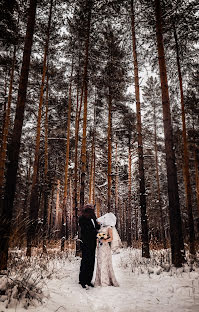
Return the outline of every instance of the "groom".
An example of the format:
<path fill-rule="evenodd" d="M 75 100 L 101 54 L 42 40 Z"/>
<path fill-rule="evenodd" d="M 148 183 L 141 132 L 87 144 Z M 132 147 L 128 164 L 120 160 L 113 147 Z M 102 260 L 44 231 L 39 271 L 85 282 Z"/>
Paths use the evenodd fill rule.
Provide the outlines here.
<path fill-rule="evenodd" d="M 82 257 L 79 276 L 79 282 L 83 288 L 86 288 L 86 285 L 94 287 L 91 283 L 94 269 L 95 258 L 96 240 L 97 231 L 100 227 L 101 226 L 97 223 L 93 205 L 88 204 L 86 205 L 85 205 L 83 210 L 82 215 L 79 219 L 79 224 L 81 229 L 82 251 Z"/>

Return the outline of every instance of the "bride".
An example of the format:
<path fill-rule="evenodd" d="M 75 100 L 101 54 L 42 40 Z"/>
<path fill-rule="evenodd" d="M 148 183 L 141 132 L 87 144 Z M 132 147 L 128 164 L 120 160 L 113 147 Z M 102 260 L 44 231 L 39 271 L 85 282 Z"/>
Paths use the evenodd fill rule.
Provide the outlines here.
<path fill-rule="evenodd" d="M 97 236 L 98 237 L 97 250 L 97 259 L 96 272 L 96 276 L 94 284 L 96 286 L 113 286 L 118 287 L 119 285 L 116 279 L 113 268 L 112 263 L 112 254 L 111 249 L 114 251 L 121 246 L 121 241 L 119 236 L 115 227 L 116 221 L 116 216 L 112 213 L 108 213 L 96 220 L 102 225 Z"/>

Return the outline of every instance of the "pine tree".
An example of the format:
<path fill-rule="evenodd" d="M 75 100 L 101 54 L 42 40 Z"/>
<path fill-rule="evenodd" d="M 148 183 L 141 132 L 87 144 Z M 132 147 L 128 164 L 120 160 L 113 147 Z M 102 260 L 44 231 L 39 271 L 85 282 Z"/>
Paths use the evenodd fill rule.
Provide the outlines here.
<path fill-rule="evenodd" d="M 31 0 L 29 8 L 28 18 L 26 34 L 24 48 L 23 59 L 20 78 L 17 103 L 14 126 L 11 141 L 8 147 L 8 162 L 9 160 L 6 176 L 6 180 L 4 197 L 3 206 L 0 213 L 1 217 L 0 248 L 0 269 L 7 269 L 8 252 L 9 244 L 9 239 L 13 209 L 14 197 L 15 197 L 16 183 L 17 173 L 19 157 L 19 151 L 21 138 L 22 128 L 24 116 L 24 112 L 29 71 L 30 59 L 32 44 L 35 23 L 35 19 L 37 0 Z"/>
<path fill-rule="evenodd" d="M 37 128 L 36 137 L 35 152 L 33 170 L 32 185 L 30 201 L 30 216 L 29 214 L 30 222 L 27 232 L 27 256 L 31 256 L 31 253 L 32 241 L 34 238 L 36 226 L 37 216 L 38 218 L 37 195 L 37 186 L 39 159 L 40 140 L 41 126 L 41 121 L 42 111 L 43 101 L 44 87 L 46 75 L 47 65 L 47 59 L 49 42 L 50 32 L 52 13 L 53 4 L 53 0 L 51 0 L 50 5 L 48 24 L 46 36 L 46 39 L 44 52 L 43 63 L 42 78 L 40 90 L 40 95 L 38 112 L 37 121 Z"/>
<path fill-rule="evenodd" d="M 140 191 L 140 200 L 141 214 L 142 236 L 142 256 L 148 258 L 150 258 L 149 248 L 148 231 L 148 226 L 146 208 L 146 196 L 145 183 L 144 168 L 143 149 L 142 134 L 141 111 L 140 99 L 139 86 L 138 65 L 137 58 L 136 44 L 135 25 L 134 4 L 134 0 L 131 0 L 131 7 L 132 29 L 133 52 L 134 66 L 134 77 L 135 89 L 136 103 L 137 125 L 138 147 L 139 169 Z"/>
<path fill-rule="evenodd" d="M 166 66 L 165 59 L 162 29 L 161 3 L 159 0 L 155 0 L 156 31 L 159 65 L 160 75 L 162 96 L 163 116 L 164 127 L 166 156 L 167 172 L 168 185 L 169 205 L 170 229 L 171 240 L 172 262 L 176 267 L 182 266 L 183 258 L 182 251 L 184 249 L 181 224 L 181 220 L 179 200 L 178 190 L 177 173 L 175 162 L 175 158 L 173 140 L 173 131 L 171 121 L 170 105 L 168 87 Z"/>

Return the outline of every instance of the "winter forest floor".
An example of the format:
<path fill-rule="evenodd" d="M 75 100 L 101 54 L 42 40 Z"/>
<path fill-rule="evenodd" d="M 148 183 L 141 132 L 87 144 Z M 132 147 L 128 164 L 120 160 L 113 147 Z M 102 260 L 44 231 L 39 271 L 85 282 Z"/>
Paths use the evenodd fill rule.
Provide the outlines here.
<path fill-rule="evenodd" d="M 182 268 L 176 269 L 169 264 L 169 251 L 152 251 L 150 260 L 141 257 L 141 251 L 137 249 L 130 249 L 122 248 L 119 253 L 113 255 L 113 263 L 115 274 L 121 287 L 101 287 L 82 289 L 78 282 L 78 278 L 80 262 L 80 258 L 74 256 L 73 252 L 65 253 L 60 253 L 53 249 L 46 258 L 36 254 L 29 262 L 20 250 L 13 250 L 9 276 L 0 276 L 0 312 L 11 311 L 16 311 L 20 312 L 25 311 L 50 312 L 118 312 L 145 312 L 150 311 L 173 312 L 199 311 L 199 267 L 198 263 L 191 264 L 191 261 Z"/>

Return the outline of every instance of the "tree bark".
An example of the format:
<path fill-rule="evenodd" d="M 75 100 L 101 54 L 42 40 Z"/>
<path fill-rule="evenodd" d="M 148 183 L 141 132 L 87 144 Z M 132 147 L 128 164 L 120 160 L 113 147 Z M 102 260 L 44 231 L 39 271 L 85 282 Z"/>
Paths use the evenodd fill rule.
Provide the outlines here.
<path fill-rule="evenodd" d="M 111 89 L 109 86 L 108 108 L 108 134 L 107 138 L 108 142 L 108 212 L 112 211 L 112 98 Z"/>
<path fill-rule="evenodd" d="M 153 112 L 154 128 L 154 142 L 155 158 L 156 176 L 157 187 L 158 199 L 159 208 L 160 220 L 161 234 L 164 248 L 166 249 L 166 240 L 164 227 L 163 212 L 162 203 L 163 205 L 161 194 L 160 186 L 159 169 L 158 157 L 157 140 L 157 132 L 156 113 L 156 105 L 154 100 L 153 108 Z"/>
<path fill-rule="evenodd" d="M 1 199 L 3 191 L 3 187 L 5 168 L 6 158 L 7 144 L 8 136 L 10 121 L 10 115 L 12 98 L 13 82 L 14 78 L 14 74 L 16 59 L 16 46 L 15 44 L 14 48 L 12 64 L 10 79 L 9 92 L 8 96 L 8 100 L 7 107 L 5 113 L 5 117 L 3 130 L 2 137 L 2 142 L 0 152 L 0 199 Z"/>
<path fill-rule="evenodd" d="M 185 114 L 184 95 L 183 88 L 183 84 L 181 70 L 178 41 L 177 34 L 175 26 L 175 24 L 173 24 L 174 34 L 176 49 L 177 64 L 178 72 L 179 83 L 180 87 L 181 105 L 182 128 L 183 145 L 184 167 L 184 181 L 186 197 L 186 202 L 188 214 L 189 236 L 189 250 L 192 255 L 196 255 L 195 244 L 195 237 L 194 224 L 192 208 L 192 194 L 190 178 L 189 167 L 189 155 L 187 137 L 186 123 Z"/>
<path fill-rule="evenodd" d="M 173 139 L 173 132 L 171 120 L 170 105 L 167 77 L 165 57 L 164 50 L 162 30 L 162 21 L 160 0 L 155 0 L 156 31 L 159 65 L 160 75 L 162 96 L 163 116 L 165 143 L 166 156 L 167 176 L 168 185 L 169 207 L 170 229 L 171 243 L 172 259 L 172 263 L 177 267 L 182 266 L 183 258 L 182 250 L 184 250 L 184 246 L 182 232 L 179 198 L 178 190 L 177 173 L 175 158 Z"/>
<path fill-rule="evenodd" d="M 47 243 L 48 223 L 48 89 L 49 91 L 48 82 L 48 72 L 47 75 L 46 89 L 45 112 L 45 155 L 45 159 L 44 178 L 44 202 L 43 221 L 43 252 L 46 253 L 47 253 Z"/>
<path fill-rule="evenodd" d="M 119 207 L 118 202 L 119 204 L 119 199 L 118 190 L 119 184 L 118 186 L 119 182 L 118 169 L 118 145 L 116 141 L 115 154 L 115 213 L 117 220 L 117 226 L 119 226 L 120 221 L 118 207 Z"/>
<path fill-rule="evenodd" d="M 94 120 L 93 131 L 92 146 L 91 157 L 90 174 L 89 192 L 89 203 L 95 204 L 95 135 L 96 131 L 95 130 L 96 124 L 95 119 L 96 121 L 96 117 L 95 106 L 94 107 Z"/>
<path fill-rule="evenodd" d="M 88 19 L 87 22 L 87 34 L 85 46 L 85 55 L 84 74 L 83 81 L 84 99 L 84 103 L 83 124 L 83 135 L 82 139 L 81 156 L 81 177 L 80 198 L 80 208 L 82 211 L 84 204 L 85 187 L 86 169 L 86 142 L 87 122 L 87 99 L 88 87 L 88 83 L 87 78 L 88 80 L 87 74 L 88 68 L 89 50 L 90 34 L 91 14 L 92 4 L 92 0 L 87 0 Z"/>
<path fill-rule="evenodd" d="M 6 178 L 4 198 L 3 204 L 0 213 L 0 229 L 1 227 L 0 236 L 0 269 L 7 269 L 8 252 L 9 244 L 9 238 L 10 234 L 11 224 L 13 209 L 13 204 L 15 195 L 17 174 L 19 155 L 20 145 L 22 130 L 23 123 L 27 89 L 28 77 L 29 73 L 30 57 L 31 53 L 35 21 L 36 10 L 37 2 L 36 0 L 30 0 L 30 3 L 28 15 L 28 20 L 25 40 L 21 72 L 18 93 L 17 104 L 13 132 L 10 144 L 8 146 L 8 164 Z"/>
<path fill-rule="evenodd" d="M 36 139 L 35 152 L 33 169 L 32 184 L 30 202 L 30 209 L 29 216 L 30 220 L 29 221 L 30 223 L 28 227 L 27 234 L 27 256 L 31 256 L 31 251 L 32 243 L 33 237 L 34 239 L 36 223 L 38 215 L 38 207 L 36 199 L 37 197 L 37 180 L 38 176 L 39 156 L 40 143 L 41 121 L 42 111 L 43 101 L 44 87 L 46 74 L 47 64 L 47 59 L 49 42 L 52 13 L 53 0 L 51 0 L 50 5 L 50 7 L 48 23 L 44 53 L 43 66 L 42 80 L 40 90 L 40 96 L 38 112 L 37 123 L 37 128 Z"/>
<path fill-rule="evenodd" d="M 142 256 L 148 258 L 150 258 L 149 248 L 148 229 L 148 223 L 146 211 L 146 200 L 145 181 L 144 166 L 143 151 L 142 134 L 141 111 L 140 99 L 139 86 L 138 65 L 137 58 L 136 42 L 135 29 L 134 6 L 134 2 L 135 1 L 131 0 L 131 6 L 132 28 L 132 34 L 133 48 L 134 70 L 135 91 L 136 101 L 136 113 L 137 125 L 138 147 L 139 174 L 140 188 L 140 199 L 141 215 L 142 237 Z"/>
<path fill-rule="evenodd" d="M 197 157 L 197 150 L 195 142 L 194 144 L 194 157 L 195 173 L 195 177 L 196 193 L 197 203 L 198 213 L 199 215 L 199 171 L 198 169 L 199 165 Z"/>
<path fill-rule="evenodd" d="M 78 202 L 77 197 L 78 179 L 78 149 L 79 131 L 79 125 L 81 110 L 81 102 L 79 108 L 79 98 L 78 93 L 79 91 L 77 87 L 77 101 L 76 110 L 75 129 L 75 157 L 74 164 L 75 162 L 74 173 L 74 180 L 73 199 L 73 235 L 74 237 L 77 233 L 78 227 Z"/>
<path fill-rule="evenodd" d="M 62 232 L 61 247 L 61 251 L 64 251 L 64 243 L 65 241 L 68 237 L 68 221 L 67 214 L 68 216 L 67 209 L 67 202 L 68 182 L 68 171 L 69 161 L 70 141 L 70 132 L 71 118 L 72 98 L 72 86 L 73 66 L 73 58 L 72 60 L 71 73 L 69 90 L 68 105 L 68 110 L 67 129 L 67 139 L 66 152 L 65 171 L 64 190 L 63 202 L 62 209 Z M 65 239 L 62 238 L 65 237 Z M 65 227 L 64 225 L 65 223 Z"/>
<path fill-rule="evenodd" d="M 131 138 L 129 138 L 129 151 L 128 168 L 128 205 L 127 222 L 127 246 L 130 247 L 131 247 L 132 243 L 131 237 L 132 227 L 132 216 L 131 212 L 132 210 L 131 199 L 132 195 L 131 197 L 132 178 L 131 172 L 132 168 L 132 162 L 131 145 Z"/>
<path fill-rule="evenodd" d="M 56 197 L 56 209 L 55 224 L 57 230 L 59 226 L 59 216 L 60 200 L 60 180 L 57 180 L 57 184 Z"/>

